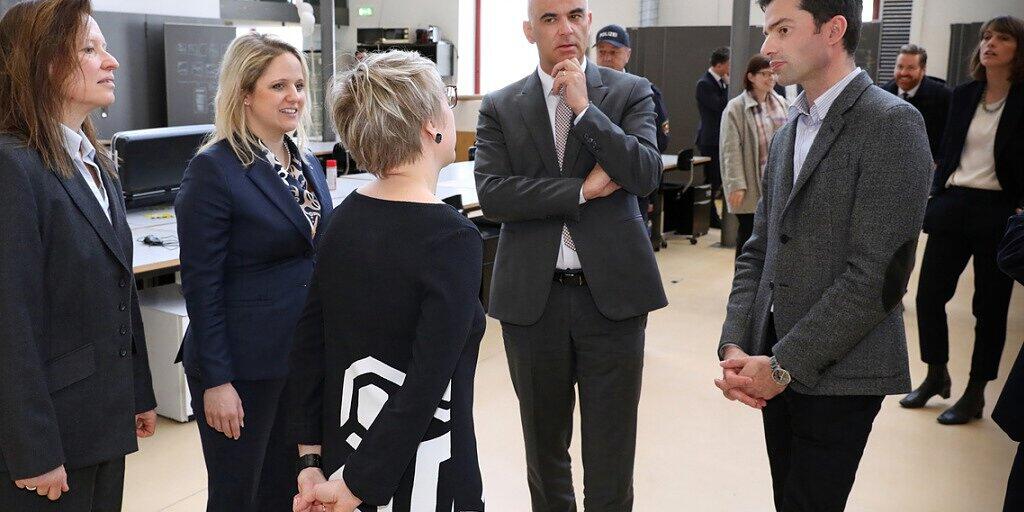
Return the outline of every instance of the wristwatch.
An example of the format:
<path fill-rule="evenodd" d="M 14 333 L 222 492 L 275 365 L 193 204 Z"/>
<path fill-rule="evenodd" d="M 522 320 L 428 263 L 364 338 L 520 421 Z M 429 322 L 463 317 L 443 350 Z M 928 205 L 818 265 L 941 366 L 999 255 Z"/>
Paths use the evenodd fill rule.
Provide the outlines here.
<path fill-rule="evenodd" d="M 305 469 L 313 467 L 316 468 L 321 468 L 321 457 L 319 454 L 311 453 L 299 457 L 296 464 L 296 472 L 299 473 Z"/>
<path fill-rule="evenodd" d="M 786 370 L 781 368 L 775 356 L 771 356 L 769 360 L 772 378 L 777 385 L 786 386 L 792 381 L 790 373 Z"/>

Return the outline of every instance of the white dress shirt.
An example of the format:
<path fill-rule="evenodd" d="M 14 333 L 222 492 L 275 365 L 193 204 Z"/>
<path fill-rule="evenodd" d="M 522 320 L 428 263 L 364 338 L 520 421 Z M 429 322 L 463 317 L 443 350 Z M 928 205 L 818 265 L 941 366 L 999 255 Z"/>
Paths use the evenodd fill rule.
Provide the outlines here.
<path fill-rule="evenodd" d="M 708 73 L 710 73 L 718 85 L 721 87 L 722 81 L 725 81 L 726 85 L 728 85 L 728 80 L 727 80 L 722 76 L 718 75 L 713 69 L 714 68 L 708 68 Z"/>
<path fill-rule="evenodd" d="M 920 81 L 917 86 L 908 91 L 905 91 L 897 86 L 898 92 L 898 96 L 903 97 L 903 93 L 907 95 L 907 100 L 912 99 L 917 93 L 923 81 L 923 78 L 921 83 Z"/>
<path fill-rule="evenodd" d="M 554 77 L 546 73 L 538 66 L 537 73 L 540 80 L 542 89 L 546 95 L 546 102 L 553 141 L 556 136 L 555 119 L 557 106 L 561 97 L 551 91 L 554 85 Z M 562 237 L 556 264 L 556 268 L 566 270 L 573 270 L 582 269 L 582 264 L 577 252 L 568 246 Z M 573 125 L 579 122 L 589 107 L 589 105 L 574 118 Z M 579 197 L 579 204 L 586 203 L 581 186 Z M 584 57 L 581 66 L 585 74 L 587 61 Z"/>
<path fill-rule="evenodd" d="M 80 131 L 75 131 L 62 124 L 61 126 L 64 137 L 65 146 L 76 168 L 85 180 L 108 220 L 111 221 L 110 206 L 109 199 L 102 183 L 101 171 L 95 161 L 96 150 L 87 137 Z M 90 172 L 90 168 L 95 172 L 95 176 Z"/>
<path fill-rule="evenodd" d="M 795 184 L 801 172 L 808 153 L 813 144 L 825 118 L 834 102 L 856 76 L 862 72 L 861 68 L 857 67 L 815 100 L 813 105 L 808 105 L 805 91 L 800 94 L 790 109 L 791 119 L 797 116 L 798 120 L 796 130 L 793 161 L 794 167 L 794 174 L 793 179 Z"/>

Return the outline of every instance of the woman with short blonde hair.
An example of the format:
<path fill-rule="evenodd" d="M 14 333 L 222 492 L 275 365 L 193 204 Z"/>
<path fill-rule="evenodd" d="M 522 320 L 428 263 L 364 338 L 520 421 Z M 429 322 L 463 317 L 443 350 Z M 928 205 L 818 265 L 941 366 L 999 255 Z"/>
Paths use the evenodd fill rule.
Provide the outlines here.
<path fill-rule="evenodd" d="M 433 63 L 414 53 L 393 51 L 369 56 L 335 81 L 331 103 L 337 132 L 359 165 L 378 178 L 347 196 L 335 213 L 346 221 L 332 223 L 324 235 L 307 307 L 297 330 L 289 384 L 295 439 L 303 458 L 294 510 L 352 511 L 363 503 L 362 511 L 389 504 L 395 512 L 418 510 L 485 510 L 472 416 L 473 383 L 480 340 L 486 324 L 479 298 L 482 268 L 482 242 L 475 225 L 434 195 L 440 169 L 455 160 L 454 88 L 446 90 Z"/>
<path fill-rule="evenodd" d="M 211 511 L 287 511 L 296 490 L 294 476 L 295 448 L 285 440 L 283 408 L 278 406 L 287 375 L 292 334 L 304 304 L 316 256 L 316 242 L 331 213 L 332 203 L 321 164 L 303 145 L 307 100 L 308 72 L 300 51 L 272 36 L 252 33 L 237 38 L 229 47 L 223 60 L 215 103 L 215 132 L 187 167 L 175 206 L 180 247 L 181 281 L 190 321 L 180 353 L 187 377 L 209 477 L 207 509 Z"/>

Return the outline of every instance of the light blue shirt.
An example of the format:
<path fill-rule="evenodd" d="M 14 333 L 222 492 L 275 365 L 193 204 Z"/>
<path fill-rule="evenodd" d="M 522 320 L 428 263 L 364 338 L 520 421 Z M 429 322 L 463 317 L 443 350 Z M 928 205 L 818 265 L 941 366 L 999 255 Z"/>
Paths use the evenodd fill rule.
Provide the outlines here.
<path fill-rule="evenodd" d="M 111 221 L 109 198 L 102 184 L 101 171 L 95 161 L 96 150 L 87 137 L 80 131 L 75 131 L 62 124 L 61 126 L 64 137 L 65 147 L 76 168 L 85 180 L 108 220 Z M 96 179 L 89 169 L 90 167 L 95 173 Z M 98 183 L 96 178 L 101 179 Z"/>
<path fill-rule="evenodd" d="M 796 129 L 793 160 L 794 170 L 793 180 L 795 185 L 801 172 L 808 153 L 833 103 L 852 81 L 857 76 L 863 71 L 858 67 L 851 72 L 816 99 L 813 105 L 808 105 L 806 91 L 801 92 L 790 109 L 790 119 L 798 118 Z"/>

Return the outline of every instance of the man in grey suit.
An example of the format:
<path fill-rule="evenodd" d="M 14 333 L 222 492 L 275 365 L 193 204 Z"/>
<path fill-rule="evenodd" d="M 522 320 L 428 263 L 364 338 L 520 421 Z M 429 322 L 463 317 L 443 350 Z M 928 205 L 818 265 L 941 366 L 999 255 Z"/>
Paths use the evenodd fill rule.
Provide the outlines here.
<path fill-rule="evenodd" d="M 651 86 L 646 79 L 600 67 L 585 60 L 591 16 L 586 0 L 531 0 L 524 29 L 527 39 L 538 47 L 540 69 L 521 80 L 483 98 L 477 132 L 476 181 L 484 216 L 503 223 L 494 267 L 489 314 L 500 320 L 513 383 L 518 397 L 526 449 L 529 485 L 534 511 L 568 512 L 576 510 L 568 449 L 571 438 L 576 384 L 580 399 L 586 511 L 628 511 L 633 507 L 632 476 L 647 313 L 668 304 L 636 197 L 650 194 L 659 183 L 661 161 L 656 146 L 656 128 Z"/>
<path fill-rule="evenodd" d="M 719 348 L 724 377 L 715 381 L 727 397 L 762 410 L 777 511 L 805 511 L 824 512 L 843 511 L 874 420 L 885 395 L 906 393 L 910 388 L 902 299 L 912 269 L 931 176 L 931 157 L 923 118 L 915 108 L 872 84 L 870 77 L 854 65 L 862 8 L 861 0 L 758 0 L 765 13 L 766 40 L 762 48 L 783 85 L 800 84 L 805 88 L 792 109 L 792 120 L 774 135 L 752 235 L 738 260 Z M 901 151 L 892 151 L 893 140 L 901 140 Z"/>

